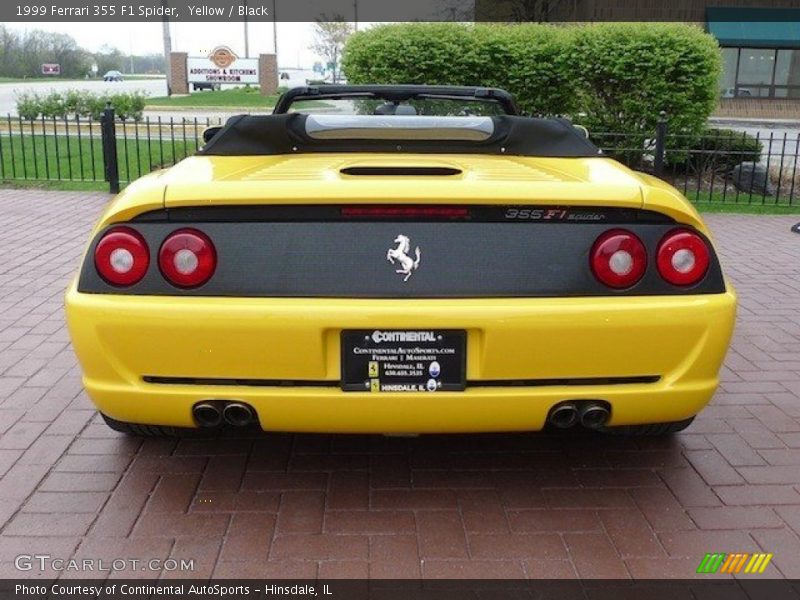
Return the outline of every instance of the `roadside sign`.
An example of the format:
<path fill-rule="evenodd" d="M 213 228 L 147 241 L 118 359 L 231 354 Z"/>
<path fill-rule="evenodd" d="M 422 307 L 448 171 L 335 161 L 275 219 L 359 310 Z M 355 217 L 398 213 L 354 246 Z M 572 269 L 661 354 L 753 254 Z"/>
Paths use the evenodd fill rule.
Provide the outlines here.
<path fill-rule="evenodd" d="M 44 63 L 41 67 L 41 71 L 43 75 L 60 75 L 61 71 L 60 68 L 60 64 L 54 63 Z"/>
<path fill-rule="evenodd" d="M 252 58 L 239 58 L 228 46 L 218 46 L 206 57 L 195 57 L 191 56 L 187 58 L 187 77 L 188 83 L 203 83 L 220 84 L 224 83 L 237 84 L 259 84 L 259 70 L 258 59 Z"/>

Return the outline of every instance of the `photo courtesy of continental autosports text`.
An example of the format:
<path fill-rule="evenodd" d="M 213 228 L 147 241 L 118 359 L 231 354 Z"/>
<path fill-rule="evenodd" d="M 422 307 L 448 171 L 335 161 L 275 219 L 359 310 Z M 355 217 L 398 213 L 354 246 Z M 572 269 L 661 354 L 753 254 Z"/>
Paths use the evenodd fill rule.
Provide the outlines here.
<path fill-rule="evenodd" d="M 263 582 L 254 582 L 249 584 L 229 585 L 222 583 L 189 583 L 177 582 L 170 584 L 122 583 L 91 584 L 87 585 L 79 583 L 51 583 L 47 585 L 31 584 L 15 584 L 14 594 L 18 597 L 61 597 L 73 599 L 85 597 L 89 598 L 108 599 L 120 597 L 197 598 L 238 598 L 252 596 L 319 597 L 334 597 L 329 584 L 314 585 L 294 584 L 281 585 Z"/>
<path fill-rule="evenodd" d="M 294 598 L 346 600 L 531 600 L 757 598 L 800 599 L 800 0 L 630 0 L 69 0 L 15 1 L 0 6 L 0 600 Z"/>

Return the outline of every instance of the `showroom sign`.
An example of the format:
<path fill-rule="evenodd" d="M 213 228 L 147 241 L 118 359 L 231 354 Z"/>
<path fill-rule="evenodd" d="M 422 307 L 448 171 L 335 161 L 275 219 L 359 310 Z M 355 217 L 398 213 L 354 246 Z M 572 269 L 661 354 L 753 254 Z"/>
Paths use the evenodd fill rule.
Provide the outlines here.
<path fill-rule="evenodd" d="M 239 58 L 228 46 L 217 46 L 207 57 L 187 57 L 187 69 L 188 83 L 237 84 L 259 84 L 258 59 L 254 58 Z"/>

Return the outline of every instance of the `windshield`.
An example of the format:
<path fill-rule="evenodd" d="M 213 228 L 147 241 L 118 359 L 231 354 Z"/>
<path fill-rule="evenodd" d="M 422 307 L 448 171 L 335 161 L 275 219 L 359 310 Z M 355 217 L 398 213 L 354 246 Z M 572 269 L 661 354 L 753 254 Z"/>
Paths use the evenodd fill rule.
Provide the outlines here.
<path fill-rule="evenodd" d="M 511 95 L 501 89 L 461 86 L 396 85 L 320 85 L 290 89 L 279 98 L 274 109 L 273 114 L 297 113 L 318 114 L 397 116 L 427 116 L 448 117 L 518 115 L 518 109 Z"/>
<path fill-rule="evenodd" d="M 411 99 L 401 102 L 390 102 L 369 98 L 358 99 L 330 99 L 312 100 L 300 99 L 292 103 L 289 109 L 289 113 L 320 114 L 360 115 L 446 116 L 497 116 L 505 114 L 504 109 L 497 102 L 488 102 L 466 99 Z"/>

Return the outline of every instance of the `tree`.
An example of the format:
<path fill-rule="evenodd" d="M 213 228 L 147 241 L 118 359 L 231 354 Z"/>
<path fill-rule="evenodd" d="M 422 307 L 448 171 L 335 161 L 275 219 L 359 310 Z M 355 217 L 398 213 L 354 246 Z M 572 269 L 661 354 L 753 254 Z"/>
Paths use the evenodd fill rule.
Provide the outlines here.
<path fill-rule="evenodd" d="M 90 57 L 86 51 L 79 47 L 73 38 L 67 34 L 48 32 L 40 30 L 16 31 L 0 24 L 0 76 L 20 78 L 41 76 L 41 64 L 46 63 L 58 63 L 61 67 L 61 76 L 66 77 L 83 77 L 89 69 Z"/>
<path fill-rule="evenodd" d="M 126 65 L 125 55 L 117 48 L 112 47 L 108 45 L 103 45 L 98 52 L 94 53 L 94 59 L 98 67 L 98 72 L 101 76 L 108 71 L 117 70 L 122 72 Z"/>
<path fill-rule="evenodd" d="M 517 22 L 531 22 L 540 23 L 554 20 L 574 20 L 576 8 L 563 0 L 477 0 L 475 4 L 475 20 L 495 21 L 497 20 Z"/>
<path fill-rule="evenodd" d="M 309 47 L 313 52 L 324 58 L 332 73 L 332 82 L 337 84 L 340 74 L 340 62 L 344 46 L 348 38 L 353 32 L 353 27 L 351 23 L 345 21 L 341 15 L 337 15 L 329 21 L 323 13 L 322 18 L 316 20 L 315 29 L 315 42 Z"/>

